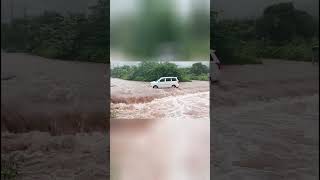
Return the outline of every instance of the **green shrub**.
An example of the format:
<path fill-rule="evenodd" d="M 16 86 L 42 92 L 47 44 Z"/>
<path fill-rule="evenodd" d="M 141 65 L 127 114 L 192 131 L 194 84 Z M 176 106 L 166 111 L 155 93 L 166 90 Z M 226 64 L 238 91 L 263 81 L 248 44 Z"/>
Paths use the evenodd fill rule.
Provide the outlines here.
<path fill-rule="evenodd" d="M 176 64 L 170 63 L 168 62 L 160 63 L 152 61 L 146 61 L 141 63 L 137 66 L 126 66 L 116 67 L 111 70 L 111 77 L 124 79 L 128 80 L 143 81 L 153 81 L 158 79 L 161 77 L 171 77 L 169 76 L 177 77 L 182 82 L 188 82 L 192 80 L 208 80 L 207 74 L 208 72 L 208 67 L 202 64 L 196 63 L 198 64 L 192 67 L 203 67 L 199 69 L 196 68 L 198 74 L 191 74 L 192 68 L 178 68 Z"/>
<path fill-rule="evenodd" d="M 294 41 L 279 45 L 269 44 L 260 45 L 258 52 L 258 56 L 261 57 L 266 58 L 285 59 L 289 60 L 306 61 L 311 61 L 312 59 L 312 43 L 305 41 L 298 40 L 294 40 Z"/>
<path fill-rule="evenodd" d="M 202 74 L 198 75 L 194 75 L 190 76 L 192 77 L 192 80 L 207 81 L 209 80 L 208 74 Z"/>
<path fill-rule="evenodd" d="M 18 174 L 18 167 L 17 163 L 6 159 L 6 160 L 1 158 L 1 179 L 7 180 L 11 180 L 16 179 L 16 178 Z"/>

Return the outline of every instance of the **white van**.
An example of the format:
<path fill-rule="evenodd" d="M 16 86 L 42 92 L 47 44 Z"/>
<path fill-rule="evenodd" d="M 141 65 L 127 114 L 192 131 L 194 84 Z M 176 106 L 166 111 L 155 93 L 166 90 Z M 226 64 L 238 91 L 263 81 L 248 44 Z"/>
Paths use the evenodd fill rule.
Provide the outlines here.
<path fill-rule="evenodd" d="M 221 64 L 219 59 L 218 58 L 215 54 L 215 50 L 211 50 L 210 57 L 210 81 L 213 82 L 218 82 L 219 80 Z"/>
<path fill-rule="evenodd" d="M 156 88 L 172 87 L 176 88 L 179 87 L 179 81 L 177 77 L 162 77 L 156 81 L 154 81 L 150 82 L 151 87 Z"/>

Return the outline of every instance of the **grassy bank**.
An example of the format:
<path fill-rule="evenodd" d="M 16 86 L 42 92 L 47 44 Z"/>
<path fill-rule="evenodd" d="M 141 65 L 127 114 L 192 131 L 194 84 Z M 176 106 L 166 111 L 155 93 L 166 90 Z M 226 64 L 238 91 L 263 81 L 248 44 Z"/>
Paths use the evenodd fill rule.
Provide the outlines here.
<path fill-rule="evenodd" d="M 175 64 L 167 62 L 162 63 L 156 62 L 149 62 L 145 61 L 147 62 L 143 62 L 136 66 L 126 66 L 116 67 L 111 70 L 111 77 L 115 78 L 119 78 L 127 80 L 142 81 L 153 81 L 158 79 L 161 77 L 172 76 L 177 77 L 182 82 L 187 82 L 193 80 L 200 80 L 207 81 L 208 79 L 209 68 L 201 63 L 197 63 L 193 64 L 190 68 L 180 68 Z"/>

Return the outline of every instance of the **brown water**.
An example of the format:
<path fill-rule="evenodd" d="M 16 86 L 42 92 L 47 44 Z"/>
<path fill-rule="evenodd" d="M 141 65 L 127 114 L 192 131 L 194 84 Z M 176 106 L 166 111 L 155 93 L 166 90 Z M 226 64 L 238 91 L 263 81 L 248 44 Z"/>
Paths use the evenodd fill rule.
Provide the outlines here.
<path fill-rule="evenodd" d="M 116 113 L 116 119 L 111 121 L 111 165 L 112 163 L 111 175 L 113 179 L 122 180 L 147 180 L 151 179 L 158 180 L 171 180 L 182 179 L 187 180 L 210 179 L 210 131 L 209 108 L 209 83 L 197 81 L 188 83 L 181 83 L 180 88 L 158 89 L 154 89 L 148 87 L 148 83 L 111 79 L 111 98 L 117 97 L 123 101 L 113 101 L 110 108 Z M 135 97 L 135 101 L 131 100 Z"/>
<path fill-rule="evenodd" d="M 210 178 L 210 130 L 209 119 L 159 119 L 157 120 L 136 120 L 137 123 L 121 127 L 111 126 L 111 175 L 112 179 L 125 180 L 147 180 L 151 179 L 158 180 L 174 180 L 178 179 L 193 180 L 203 179 L 205 180 Z"/>
<path fill-rule="evenodd" d="M 213 87 L 213 99 L 211 112 L 211 132 L 215 132 L 212 138 L 214 152 L 212 155 L 215 166 L 213 172 L 215 179 L 270 179 L 274 180 L 293 179 L 299 179 L 308 180 L 319 179 L 319 71 L 318 66 L 314 66 L 309 62 L 298 62 L 281 60 L 264 60 L 262 65 L 226 66 L 222 69 L 221 83 Z"/>
<path fill-rule="evenodd" d="M 150 87 L 148 82 L 144 82 L 130 81 L 112 78 L 111 79 L 111 109 L 118 119 L 166 119 L 203 118 L 209 118 L 209 81 L 196 81 L 180 83 L 180 88 L 172 88 L 154 89 Z"/>
<path fill-rule="evenodd" d="M 126 119 L 178 119 L 209 119 L 209 92 L 198 92 L 200 93 L 185 94 L 183 95 L 171 96 L 155 99 L 150 102 L 144 103 L 130 104 L 120 103 L 116 104 L 112 104 L 112 108 L 115 109 L 117 118 Z"/>

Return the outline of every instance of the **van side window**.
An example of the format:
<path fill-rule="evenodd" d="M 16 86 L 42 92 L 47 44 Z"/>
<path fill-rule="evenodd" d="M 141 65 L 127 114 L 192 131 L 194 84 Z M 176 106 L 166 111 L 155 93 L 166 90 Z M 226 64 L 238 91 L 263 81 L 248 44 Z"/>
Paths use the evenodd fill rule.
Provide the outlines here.
<path fill-rule="evenodd" d="M 169 81 L 171 81 L 171 78 L 166 78 L 167 83 Z"/>
<path fill-rule="evenodd" d="M 172 81 L 176 81 L 176 78 L 172 78 Z"/>
<path fill-rule="evenodd" d="M 160 82 L 165 82 L 165 81 L 164 77 L 163 79 L 160 79 Z"/>

